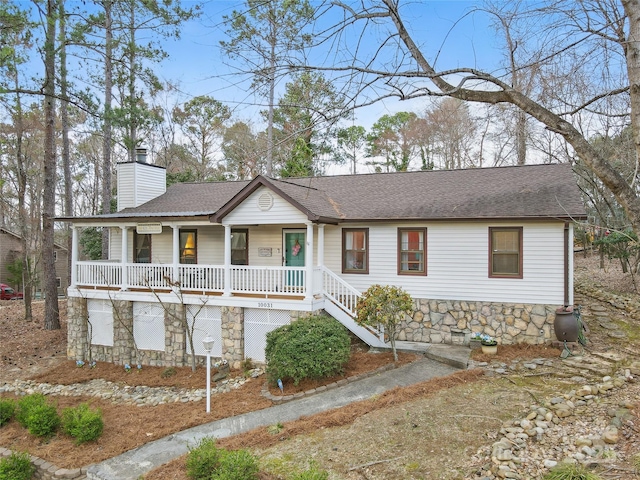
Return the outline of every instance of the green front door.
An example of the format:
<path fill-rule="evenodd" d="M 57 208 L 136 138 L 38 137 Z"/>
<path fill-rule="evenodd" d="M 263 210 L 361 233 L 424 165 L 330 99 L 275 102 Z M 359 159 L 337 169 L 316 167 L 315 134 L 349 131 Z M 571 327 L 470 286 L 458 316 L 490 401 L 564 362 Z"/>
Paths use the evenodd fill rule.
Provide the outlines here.
<path fill-rule="evenodd" d="M 284 232 L 285 266 L 300 267 L 305 267 L 306 243 L 306 231 L 302 230 L 292 230 Z M 286 281 L 286 286 L 302 286 L 304 271 L 299 271 L 287 272 Z"/>

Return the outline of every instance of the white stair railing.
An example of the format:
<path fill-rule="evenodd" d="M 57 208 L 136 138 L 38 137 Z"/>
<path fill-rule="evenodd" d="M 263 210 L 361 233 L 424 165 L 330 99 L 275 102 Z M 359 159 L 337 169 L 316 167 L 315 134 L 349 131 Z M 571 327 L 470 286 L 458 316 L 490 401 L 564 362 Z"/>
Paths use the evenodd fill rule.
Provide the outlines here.
<path fill-rule="evenodd" d="M 358 299 L 362 296 L 360 292 L 330 270 L 323 266 L 318 267 L 322 273 L 323 296 L 330 302 L 325 302 L 325 310 L 361 339 L 370 345 L 380 347 L 385 346 L 384 339 L 384 332 L 375 328 L 366 326 L 360 325 L 355 321 L 357 315 L 356 311 Z"/>

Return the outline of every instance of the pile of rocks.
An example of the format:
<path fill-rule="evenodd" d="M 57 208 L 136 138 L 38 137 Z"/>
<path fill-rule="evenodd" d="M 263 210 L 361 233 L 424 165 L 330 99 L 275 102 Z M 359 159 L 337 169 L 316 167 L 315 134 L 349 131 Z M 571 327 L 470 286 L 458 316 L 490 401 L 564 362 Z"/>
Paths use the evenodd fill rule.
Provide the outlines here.
<path fill-rule="evenodd" d="M 26 395 L 36 393 L 41 393 L 45 395 L 74 396 L 91 396 L 109 400 L 115 403 L 144 406 L 153 406 L 179 402 L 183 403 L 199 401 L 206 397 L 206 389 L 180 389 L 173 387 L 154 387 L 121 385 L 100 379 L 96 379 L 85 383 L 68 385 L 54 385 L 26 380 L 17 380 L 0 384 L 0 393 L 7 392 L 12 392 L 18 395 Z M 212 385 L 211 394 L 225 393 L 239 388 L 251 378 L 259 377 L 264 372 L 260 369 L 254 369 L 247 377 L 239 376 L 222 380 Z"/>
<path fill-rule="evenodd" d="M 632 369 L 625 369 L 612 376 L 601 377 L 598 382 L 580 386 L 564 394 L 553 397 L 544 402 L 532 404 L 522 418 L 506 422 L 499 431 L 497 441 L 479 450 L 473 459 L 479 466 L 476 478 L 488 479 L 503 478 L 519 479 L 540 478 L 551 468 L 562 462 L 600 463 L 614 460 L 621 454 L 614 448 L 620 437 L 620 432 L 628 422 L 640 389 L 640 384 L 635 384 Z M 622 395 L 612 395 L 618 389 Z M 633 364 L 636 370 L 640 365 Z"/>

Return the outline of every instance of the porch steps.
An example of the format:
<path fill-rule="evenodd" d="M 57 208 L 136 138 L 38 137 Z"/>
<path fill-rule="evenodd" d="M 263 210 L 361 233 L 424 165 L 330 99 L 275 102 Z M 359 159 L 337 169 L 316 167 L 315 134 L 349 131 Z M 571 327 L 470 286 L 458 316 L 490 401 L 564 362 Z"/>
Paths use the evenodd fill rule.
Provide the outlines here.
<path fill-rule="evenodd" d="M 388 346 L 380 338 L 367 329 L 357 324 L 351 315 L 346 312 L 332 301 L 328 298 L 326 298 L 324 309 L 327 313 L 336 319 L 359 338 L 370 346 L 376 348 Z"/>

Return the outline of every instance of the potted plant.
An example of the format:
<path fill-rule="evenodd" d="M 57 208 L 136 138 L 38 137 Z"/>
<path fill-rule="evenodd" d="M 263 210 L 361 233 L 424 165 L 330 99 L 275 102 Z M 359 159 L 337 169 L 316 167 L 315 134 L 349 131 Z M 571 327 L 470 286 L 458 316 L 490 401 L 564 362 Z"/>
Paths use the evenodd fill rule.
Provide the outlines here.
<path fill-rule="evenodd" d="M 472 350 L 479 349 L 481 348 L 481 338 L 482 334 L 479 332 L 473 332 L 471 335 L 469 345 Z"/>
<path fill-rule="evenodd" d="M 481 342 L 481 346 L 483 354 L 491 355 L 495 355 L 497 352 L 497 343 L 496 339 L 487 334 L 481 334 L 480 337 Z"/>

